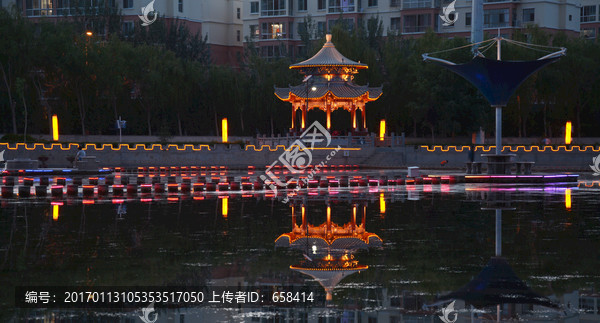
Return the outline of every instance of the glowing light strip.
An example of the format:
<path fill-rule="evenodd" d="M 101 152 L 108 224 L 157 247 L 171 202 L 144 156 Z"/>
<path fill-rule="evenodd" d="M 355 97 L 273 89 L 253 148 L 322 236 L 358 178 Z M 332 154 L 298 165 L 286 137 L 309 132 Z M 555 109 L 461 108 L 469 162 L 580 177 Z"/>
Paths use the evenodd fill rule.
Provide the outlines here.
<path fill-rule="evenodd" d="M 590 145 L 586 146 L 572 146 L 560 145 L 556 147 L 552 146 L 543 146 L 533 145 L 531 146 L 519 145 L 514 147 L 512 146 L 504 146 L 505 151 L 507 149 L 511 152 L 517 152 L 520 150 L 524 152 L 531 152 L 535 149 L 539 152 L 546 152 L 547 149 L 553 152 L 565 151 L 568 152 L 573 152 L 574 149 L 580 152 L 587 152 L 589 149 L 593 152 L 600 152 L 600 147 L 595 147 Z M 425 149 L 429 152 L 435 152 L 438 150 L 444 152 L 448 152 L 452 150 L 455 152 L 462 152 L 466 149 L 468 150 L 469 146 L 445 146 L 437 145 L 431 146 L 423 145 L 419 148 Z M 475 146 L 475 151 L 490 152 L 492 149 L 496 149 L 494 145 L 490 146 L 480 146 Z"/>

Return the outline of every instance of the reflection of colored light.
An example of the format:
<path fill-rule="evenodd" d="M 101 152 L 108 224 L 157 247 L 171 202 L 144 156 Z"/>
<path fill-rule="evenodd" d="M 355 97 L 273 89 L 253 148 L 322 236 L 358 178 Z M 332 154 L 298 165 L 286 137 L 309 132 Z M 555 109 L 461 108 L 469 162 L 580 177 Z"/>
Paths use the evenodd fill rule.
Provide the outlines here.
<path fill-rule="evenodd" d="M 572 124 L 569 120 L 566 124 L 565 131 L 565 144 L 571 144 L 572 139 L 571 135 L 572 129 Z"/>
<path fill-rule="evenodd" d="M 380 141 L 383 141 L 384 139 L 385 134 L 386 130 L 386 123 L 385 119 L 382 119 L 380 122 L 380 126 L 379 137 Z"/>
<path fill-rule="evenodd" d="M 380 207 L 380 212 L 381 214 L 385 214 L 386 210 L 386 203 L 384 197 L 384 192 L 380 193 L 380 197 L 379 201 Z"/>
<path fill-rule="evenodd" d="M 58 119 L 57 115 L 52 115 L 52 130 L 53 140 L 58 142 L 59 138 Z"/>
<path fill-rule="evenodd" d="M 571 208 L 571 201 L 572 203 L 571 196 L 571 189 L 566 189 L 565 192 L 565 206 L 567 210 L 570 210 Z"/>
<path fill-rule="evenodd" d="M 53 206 L 53 219 L 54 221 L 58 220 L 59 216 L 59 205 L 55 204 Z"/>
<path fill-rule="evenodd" d="M 227 118 L 223 118 L 222 121 L 222 142 L 226 143 L 227 141 L 228 143 L 228 123 Z"/>
<path fill-rule="evenodd" d="M 228 198 L 223 198 L 222 201 L 222 215 L 223 217 L 227 217 L 228 215 Z"/>

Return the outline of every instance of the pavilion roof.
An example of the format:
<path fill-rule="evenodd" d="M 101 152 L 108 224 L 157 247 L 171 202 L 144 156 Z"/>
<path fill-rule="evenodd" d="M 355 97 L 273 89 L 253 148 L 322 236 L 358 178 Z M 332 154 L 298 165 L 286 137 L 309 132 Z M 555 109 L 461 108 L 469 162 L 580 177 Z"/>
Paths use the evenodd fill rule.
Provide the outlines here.
<path fill-rule="evenodd" d="M 362 63 L 351 60 L 342 55 L 335 47 L 331 40 L 331 35 L 327 34 L 325 43 L 320 51 L 312 57 L 302 62 L 290 65 L 290 69 L 298 69 L 311 67 L 330 66 L 334 66 L 343 67 L 341 66 L 351 67 L 357 69 L 366 69 L 369 67 L 367 65 Z"/>
<path fill-rule="evenodd" d="M 320 99 L 331 93 L 335 98 L 342 99 L 349 99 L 358 98 L 366 94 L 369 101 L 377 100 L 382 95 L 382 87 L 376 87 L 360 86 L 350 82 L 330 82 L 326 83 L 316 83 L 313 85 L 317 90 L 308 89 L 308 95 L 307 92 L 307 86 L 303 84 L 286 88 L 275 88 L 275 95 L 280 99 L 284 101 L 290 100 L 292 95 L 304 99 Z"/>
<path fill-rule="evenodd" d="M 286 233 L 277 238 L 275 242 L 276 246 L 281 247 L 290 247 L 298 249 L 304 249 L 307 245 L 314 246 L 321 250 L 323 249 L 352 250 L 367 249 L 370 247 L 380 247 L 382 244 L 382 240 L 376 234 L 370 233 L 362 234 L 359 236 L 346 235 L 342 236 L 336 236 L 329 239 L 325 237 L 312 235 L 308 236 L 297 236 L 293 234 Z"/>

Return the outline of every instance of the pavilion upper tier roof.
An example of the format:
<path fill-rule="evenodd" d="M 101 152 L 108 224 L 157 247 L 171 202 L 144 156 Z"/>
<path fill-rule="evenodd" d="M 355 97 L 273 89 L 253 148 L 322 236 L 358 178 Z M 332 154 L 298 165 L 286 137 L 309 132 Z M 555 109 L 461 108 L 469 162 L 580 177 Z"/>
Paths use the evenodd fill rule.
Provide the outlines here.
<path fill-rule="evenodd" d="M 324 97 L 329 93 L 339 99 L 349 99 L 361 97 L 366 94 L 368 101 L 373 101 L 378 99 L 382 93 L 382 87 L 376 87 L 360 86 L 350 82 L 333 82 L 329 83 L 323 84 L 318 83 L 314 84 L 315 90 L 313 91 L 310 87 L 307 94 L 307 86 L 303 84 L 286 88 L 275 88 L 275 93 L 278 98 L 284 101 L 290 100 L 292 95 L 293 95 L 301 99 L 320 99 Z"/>
<path fill-rule="evenodd" d="M 342 55 L 335 47 L 331 40 L 331 35 L 327 34 L 325 43 L 320 51 L 312 57 L 302 62 L 290 65 L 290 69 L 303 69 L 317 67 L 348 67 L 354 69 L 367 69 L 368 65 L 351 60 Z"/>

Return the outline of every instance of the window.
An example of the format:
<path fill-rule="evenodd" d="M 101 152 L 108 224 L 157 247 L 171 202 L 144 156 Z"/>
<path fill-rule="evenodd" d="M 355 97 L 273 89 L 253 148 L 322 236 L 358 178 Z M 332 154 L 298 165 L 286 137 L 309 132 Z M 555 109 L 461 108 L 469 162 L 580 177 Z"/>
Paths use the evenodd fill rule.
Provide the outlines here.
<path fill-rule="evenodd" d="M 260 33 L 258 26 L 259 25 L 251 25 L 249 26 L 250 30 L 250 38 L 255 39 L 257 39 L 259 37 Z"/>
<path fill-rule="evenodd" d="M 390 30 L 393 31 L 400 31 L 401 27 L 401 18 L 399 17 L 393 17 L 395 18 L 391 18 L 390 25 Z"/>
<path fill-rule="evenodd" d="M 535 9 L 533 8 L 529 8 L 527 9 L 523 9 L 523 22 L 534 22 L 535 20 Z"/>
<path fill-rule="evenodd" d="M 590 6 L 582 6 L 581 11 L 580 22 L 591 22 L 596 21 L 596 5 L 592 5 Z"/>
<path fill-rule="evenodd" d="M 282 50 L 281 46 L 276 45 L 274 46 L 262 46 L 261 49 L 261 56 L 267 58 L 275 58 L 283 56 Z"/>
<path fill-rule="evenodd" d="M 406 33 L 410 33 L 425 32 L 429 28 L 431 28 L 431 14 L 416 14 L 414 15 L 404 15 L 403 32 Z"/>
<path fill-rule="evenodd" d="M 76 13 L 74 7 L 72 10 L 69 0 L 60 0 L 56 1 L 57 6 L 56 7 L 56 14 L 60 16 L 67 15 L 75 14 Z"/>
<path fill-rule="evenodd" d="M 390 0 L 390 7 L 400 7 L 401 3 L 401 0 Z"/>
<path fill-rule="evenodd" d="M 51 0 L 26 0 L 26 16 L 38 16 L 53 15 L 53 9 Z"/>
<path fill-rule="evenodd" d="M 306 28 L 306 23 L 304 22 L 299 22 L 297 25 L 297 31 L 299 36 L 304 35 L 302 34 L 306 35 L 308 31 Z M 309 36 L 310 38 L 310 35 Z"/>
<path fill-rule="evenodd" d="M 134 22 L 132 21 L 124 21 L 122 24 L 122 32 L 123 36 L 127 37 L 133 34 L 134 28 Z"/>
<path fill-rule="evenodd" d="M 596 37 L 596 33 L 595 28 L 582 28 L 581 31 L 581 36 L 586 39 L 595 39 Z"/>
<path fill-rule="evenodd" d="M 183 0 L 178 0 L 178 10 L 179 12 L 183 12 Z"/>
<path fill-rule="evenodd" d="M 368 6 L 371 7 L 377 7 L 378 5 L 378 0 L 368 0 Z"/>
<path fill-rule="evenodd" d="M 472 13 L 471 12 L 467 12 L 465 15 L 465 26 L 471 26 Z"/>
<path fill-rule="evenodd" d="M 258 14 L 259 12 L 259 2 L 257 1 L 254 1 L 250 2 L 250 13 L 253 14 Z"/>
<path fill-rule="evenodd" d="M 123 9 L 129 9 L 133 8 L 133 0 L 123 0 Z"/>
<path fill-rule="evenodd" d="M 431 7 L 431 0 L 404 0 L 403 3 L 403 9 L 422 8 L 427 8 Z"/>
<path fill-rule="evenodd" d="M 354 19 L 352 18 L 341 18 L 336 19 L 332 19 L 328 20 L 328 28 L 331 33 L 331 28 L 337 24 L 341 24 L 341 27 L 346 30 L 350 32 L 354 30 Z"/>
<path fill-rule="evenodd" d="M 330 13 L 347 12 L 355 12 L 355 0 L 329 0 L 329 8 L 328 12 Z"/>
<path fill-rule="evenodd" d="M 318 5 L 317 9 L 320 10 L 325 10 L 326 8 L 326 0 L 318 0 Z"/>
<path fill-rule="evenodd" d="M 236 13 L 237 19 L 241 19 L 241 8 L 236 8 Z"/>
<path fill-rule="evenodd" d="M 492 9 L 488 10 L 484 10 L 484 28 L 490 28 L 507 27 L 509 19 L 509 13 L 508 9 Z"/>
<path fill-rule="evenodd" d="M 318 21 L 320 22 L 317 22 L 317 37 L 322 37 L 326 32 L 326 22 L 322 21 Z"/>
<path fill-rule="evenodd" d="M 297 0 L 298 2 L 298 11 L 306 11 L 307 9 L 307 0 Z"/>
<path fill-rule="evenodd" d="M 276 16 L 285 15 L 286 13 L 286 7 L 285 5 L 286 1 L 284 0 L 261 0 L 261 16 Z"/>
<path fill-rule="evenodd" d="M 272 23 L 262 23 L 261 28 L 261 38 L 264 39 L 271 39 L 286 38 L 285 25 L 284 23 L 274 22 L 270 22 Z"/>

